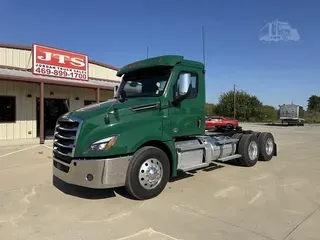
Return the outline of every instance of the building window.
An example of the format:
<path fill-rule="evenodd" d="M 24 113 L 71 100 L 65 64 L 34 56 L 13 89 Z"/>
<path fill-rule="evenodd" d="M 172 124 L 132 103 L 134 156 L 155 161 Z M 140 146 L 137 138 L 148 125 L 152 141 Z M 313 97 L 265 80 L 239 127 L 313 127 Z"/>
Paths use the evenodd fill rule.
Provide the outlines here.
<path fill-rule="evenodd" d="M 85 106 L 96 103 L 96 101 L 90 100 L 84 100 L 84 104 Z"/>
<path fill-rule="evenodd" d="M 15 122 L 16 118 L 16 98 L 11 96 L 0 96 L 0 123 L 7 122 Z"/>

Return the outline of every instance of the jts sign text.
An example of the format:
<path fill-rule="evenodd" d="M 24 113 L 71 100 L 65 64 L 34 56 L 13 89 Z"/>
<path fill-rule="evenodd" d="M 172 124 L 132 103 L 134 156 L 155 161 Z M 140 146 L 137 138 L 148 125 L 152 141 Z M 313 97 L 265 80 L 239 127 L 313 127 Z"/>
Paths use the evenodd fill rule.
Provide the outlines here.
<path fill-rule="evenodd" d="M 62 50 L 35 44 L 33 46 L 33 74 L 66 78 L 81 80 L 88 80 L 88 56 L 81 54 Z"/>

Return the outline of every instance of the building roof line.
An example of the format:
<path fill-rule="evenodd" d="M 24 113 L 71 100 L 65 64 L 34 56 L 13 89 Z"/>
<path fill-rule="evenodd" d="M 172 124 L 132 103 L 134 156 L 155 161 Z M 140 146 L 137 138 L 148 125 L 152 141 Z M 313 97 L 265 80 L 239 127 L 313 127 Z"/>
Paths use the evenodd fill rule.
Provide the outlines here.
<path fill-rule="evenodd" d="M 113 83 L 105 81 L 98 81 L 94 79 L 91 78 L 87 81 L 78 80 L 74 80 L 59 78 L 48 76 L 38 76 L 32 75 L 32 73 L 28 71 L 15 70 L 11 69 L 0 68 L 0 80 L 9 81 L 27 82 L 32 83 L 40 83 L 42 82 L 48 84 L 54 85 L 67 86 L 85 88 L 98 89 L 96 88 L 112 91 L 114 86 L 118 84 L 114 83 Z"/>
<path fill-rule="evenodd" d="M 0 47 L 5 48 L 9 48 L 21 50 L 32 50 L 32 47 L 30 46 L 21 45 L 5 43 L 0 43 Z M 92 64 L 98 65 L 99 66 L 104 67 L 118 71 L 120 68 L 115 66 L 109 65 L 104 63 L 89 59 L 88 62 Z"/>
<path fill-rule="evenodd" d="M 16 70 L 20 71 L 31 72 L 31 69 L 25 68 L 23 68 L 11 66 L 0 65 L 0 69 Z M 109 79 L 99 78 L 93 77 L 89 77 L 89 79 L 100 81 L 110 82 L 114 83 L 118 83 L 119 85 L 120 81 Z"/>

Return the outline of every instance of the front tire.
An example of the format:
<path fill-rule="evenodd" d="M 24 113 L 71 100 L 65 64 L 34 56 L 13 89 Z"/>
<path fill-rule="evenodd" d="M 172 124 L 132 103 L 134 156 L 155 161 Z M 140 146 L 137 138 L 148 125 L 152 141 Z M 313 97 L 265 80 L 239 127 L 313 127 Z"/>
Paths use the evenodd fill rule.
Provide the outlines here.
<path fill-rule="evenodd" d="M 170 175 L 170 163 L 168 158 L 166 154 L 160 149 L 155 147 L 149 146 L 145 146 L 135 152 L 133 156 L 130 161 L 127 171 L 126 182 L 125 187 L 129 194 L 136 198 L 140 200 L 149 199 L 153 198 L 157 196 L 162 192 L 166 185 L 169 179 Z"/>

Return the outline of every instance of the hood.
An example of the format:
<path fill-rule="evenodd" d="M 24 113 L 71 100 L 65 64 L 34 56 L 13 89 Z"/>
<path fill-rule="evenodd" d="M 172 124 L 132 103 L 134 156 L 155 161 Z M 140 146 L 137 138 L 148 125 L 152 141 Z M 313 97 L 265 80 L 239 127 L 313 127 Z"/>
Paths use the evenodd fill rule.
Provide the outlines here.
<path fill-rule="evenodd" d="M 111 99 L 107 101 L 99 103 L 93 104 L 68 112 L 66 115 L 71 115 L 79 118 L 84 120 L 95 116 L 100 115 L 106 114 L 106 112 L 111 113 L 112 111 L 117 113 L 118 116 L 121 117 L 132 114 L 136 112 L 136 108 L 141 108 L 150 106 L 161 103 L 158 97 L 144 97 L 142 98 L 128 98 L 126 101 L 122 102 L 116 99 Z"/>

